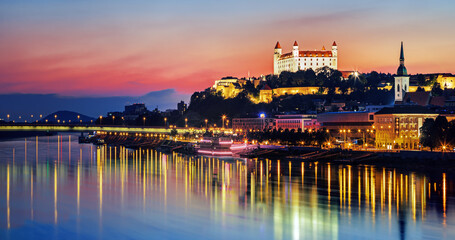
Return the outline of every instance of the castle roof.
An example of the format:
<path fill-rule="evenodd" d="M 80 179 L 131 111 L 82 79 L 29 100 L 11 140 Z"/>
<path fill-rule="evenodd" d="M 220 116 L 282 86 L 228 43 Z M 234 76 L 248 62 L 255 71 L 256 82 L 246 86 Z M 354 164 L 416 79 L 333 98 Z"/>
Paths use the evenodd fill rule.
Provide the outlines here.
<path fill-rule="evenodd" d="M 299 51 L 299 57 L 332 57 L 332 52 L 330 51 L 321 51 L 315 50 L 317 51 Z M 285 59 L 293 57 L 293 54 L 291 53 L 285 53 L 284 55 L 283 53 L 279 59 Z"/>
<path fill-rule="evenodd" d="M 278 40 L 275 47 L 275 49 L 281 49 L 281 46 Z"/>
<path fill-rule="evenodd" d="M 333 46 L 337 46 L 336 42 L 334 41 L 332 45 Z"/>
<path fill-rule="evenodd" d="M 298 44 L 296 40 L 293 45 L 294 46 L 298 46 Z"/>

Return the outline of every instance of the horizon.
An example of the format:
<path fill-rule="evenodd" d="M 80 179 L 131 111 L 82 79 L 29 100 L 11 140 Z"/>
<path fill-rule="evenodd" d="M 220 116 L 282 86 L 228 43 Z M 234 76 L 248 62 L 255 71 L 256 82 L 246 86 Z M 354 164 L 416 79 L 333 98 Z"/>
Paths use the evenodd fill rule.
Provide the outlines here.
<path fill-rule="evenodd" d="M 398 66 L 400 41 L 404 42 L 406 65 L 410 74 L 427 73 L 454 73 L 451 59 L 455 52 L 452 46 L 453 33 L 449 32 L 451 15 L 455 7 L 455 3 L 441 0 L 447 4 L 437 4 L 424 1 L 383 1 L 379 3 L 359 1 L 320 3 L 310 3 L 290 1 L 277 7 L 275 2 L 267 1 L 260 5 L 253 3 L 214 3 L 203 1 L 192 3 L 180 3 L 176 1 L 165 3 L 153 3 L 138 1 L 134 4 L 101 1 L 94 3 L 82 2 L 64 3 L 51 0 L 44 2 L 3 2 L 0 12 L 2 16 L 0 48 L 0 82 L 3 86 L 0 94 L 22 93 L 29 94 L 58 94 L 64 96 L 140 96 L 150 92 L 173 88 L 182 95 L 205 89 L 224 76 L 259 76 L 273 73 L 273 47 L 278 40 L 285 52 L 289 52 L 294 41 L 298 42 L 301 50 L 312 50 L 330 46 L 333 41 L 337 42 L 339 49 L 339 70 L 366 72 L 374 71 L 393 74 Z M 292 10 L 284 6 L 293 5 Z M 438 12 L 438 14 L 425 14 L 430 12 Z"/>

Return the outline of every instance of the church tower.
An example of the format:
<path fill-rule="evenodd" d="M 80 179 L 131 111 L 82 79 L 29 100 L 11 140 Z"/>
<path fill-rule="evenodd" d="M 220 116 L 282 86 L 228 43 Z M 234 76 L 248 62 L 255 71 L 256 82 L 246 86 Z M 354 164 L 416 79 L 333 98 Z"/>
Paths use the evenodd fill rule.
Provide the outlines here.
<path fill-rule="evenodd" d="M 278 60 L 281 56 L 282 54 L 282 50 L 281 46 L 279 42 L 277 42 L 274 50 L 274 74 L 277 75 L 279 74 L 278 64 Z"/>
<path fill-rule="evenodd" d="M 400 65 L 397 70 L 397 74 L 394 79 L 395 79 L 394 90 L 395 88 L 395 102 L 399 102 L 403 101 L 404 95 L 405 93 L 409 91 L 409 79 L 410 77 L 408 76 L 406 67 L 404 65 L 404 57 L 403 42 L 401 42 L 400 61 Z"/>

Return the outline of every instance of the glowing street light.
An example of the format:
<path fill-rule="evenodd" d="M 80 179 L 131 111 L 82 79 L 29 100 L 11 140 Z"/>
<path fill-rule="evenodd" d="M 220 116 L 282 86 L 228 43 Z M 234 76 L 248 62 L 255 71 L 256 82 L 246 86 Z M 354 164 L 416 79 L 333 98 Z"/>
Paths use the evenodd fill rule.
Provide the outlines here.
<path fill-rule="evenodd" d="M 102 125 L 102 121 L 103 117 L 100 115 L 99 119 L 100 117 L 100 125 Z"/>
<path fill-rule="evenodd" d="M 224 128 L 224 120 L 226 119 L 226 115 L 223 115 L 222 118 L 222 128 Z"/>
<path fill-rule="evenodd" d="M 187 128 L 188 127 L 187 123 L 188 119 L 186 117 L 185 120 L 185 127 Z"/>
<path fill-rule="evenodd" d="M 164 120 L 165 124 L 165 128 L 167 125 L 167 118 L 165 116 Z"/>
<path fill-rule="evenodd" d="M 7 117 L 9 123 L 10 114 L 7 114 Z"/>
<path fill-rule="evenodd" d="M 115 123 L 115 116 L 112 116 L 112 120 L 114 126 Z"/>
<path fill-rule="evenodd" d="M 207 129 L 208 119 L 205 119 L 205 124 Z"/>
<path fill-rule="evenodd" d="M 143 117 L 143 126 L 145 126 L 145 123 L 146 117 Z"/>

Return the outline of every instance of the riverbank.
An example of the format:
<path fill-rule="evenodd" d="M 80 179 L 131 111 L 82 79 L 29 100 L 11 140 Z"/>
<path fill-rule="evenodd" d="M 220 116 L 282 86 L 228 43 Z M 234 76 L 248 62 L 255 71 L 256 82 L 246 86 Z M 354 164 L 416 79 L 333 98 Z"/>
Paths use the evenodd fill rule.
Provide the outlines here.
<path fill-rule="evenodd" d="M 310 162 L 357 165 L 372 165 L 380 167 L 397 168 L 401 168 L 409 170 L 424 171 L 439 170 L 443 169 L 451 172 L 455 172 L 455 152 L 449 152 L 406 151 L 396 151 L 392 152 L 382 151 L 359 151 L 335 149 L 324 149 L 316 147 L 281 147 L 267 145 L 269 146 L 259 146 L 253 150 L 248 151 L 240 154 L 240 157 L 246 158 L 269 159 L 273 161 L 280 160 L 286 160 L 294 162 Z M 94 141 L 103 140 L 104 144 L 115 146 L 124 146 L 128 148 L 156 149 L 156 150 L 167 153 L 176 152 L 189 155 L 196 154 L 191 143 L 182 141 L 173 141 L 158 137 L 136 136 L 106 135 L 98 135 L 93 138 Z"/>

